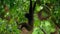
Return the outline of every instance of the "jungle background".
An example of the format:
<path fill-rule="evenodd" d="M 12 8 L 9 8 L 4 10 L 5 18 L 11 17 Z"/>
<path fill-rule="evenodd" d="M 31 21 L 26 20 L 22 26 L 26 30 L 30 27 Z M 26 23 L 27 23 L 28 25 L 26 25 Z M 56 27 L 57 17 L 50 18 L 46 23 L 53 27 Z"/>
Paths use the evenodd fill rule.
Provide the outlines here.
<path fill-rule="evenodd" d="M 33 25 L 34 27 L 33 27 L 33 31 L 32 34 L 44 34 L 45 32 L 46 34 L 60 34 L 60 0 L 32 0 L 32 3 L 34 3 L 36 1 L 36 6 L 34 11 L 34 24 Z M 29 4 L 30 4 L 30 0 L 0 0 L 0 34 L 20 34 L 21 33 L 21 30 L 20 29 L 18 29 L 18 26 L 16 22 L 17 21 L 19 25 L 20 23 L 25 23 L 26 22 L 27 23 L 28 22 L 28 19 L 25 16 L 26 13 L 29 13 Z M 45 7 L 44 5 L 46 5 L 47 2 L 49 4 L 48 9 L 46 9 L 41 13 L 42 14 L 42 16 L 40 15 L 40 17 L 38 16 L 38 13 Z M 48 16 L 50 17 L 45 19 L 41 19 L 41 17 L 44 17 L 44 18 Z M 44 11 L 46 10 L 49 11 L 48 13 Z M 50 3 L 50 4 L 49 3 Z M 49 13 L 49 14 L 48 14 Z M 50 15 L 50 16 L 49 15 Z"/>

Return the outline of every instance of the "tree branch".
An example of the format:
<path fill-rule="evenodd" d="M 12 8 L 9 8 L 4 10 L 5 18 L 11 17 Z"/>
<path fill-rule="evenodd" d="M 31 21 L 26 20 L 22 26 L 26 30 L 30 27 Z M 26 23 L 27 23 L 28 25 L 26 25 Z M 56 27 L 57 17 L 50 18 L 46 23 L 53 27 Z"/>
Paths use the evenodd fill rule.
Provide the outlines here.
<path fill-rule="evenodd" d="M 41 27 L 39 28 L 45 33 L 43 34 L 47 34 L 45 30 Z"/>

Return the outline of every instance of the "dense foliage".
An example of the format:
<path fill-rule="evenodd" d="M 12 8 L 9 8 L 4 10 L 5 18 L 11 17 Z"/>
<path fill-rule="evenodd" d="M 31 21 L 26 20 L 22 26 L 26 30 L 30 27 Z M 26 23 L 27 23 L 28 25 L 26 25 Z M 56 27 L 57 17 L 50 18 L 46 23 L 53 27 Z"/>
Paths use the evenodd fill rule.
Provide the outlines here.
<path fill-rule="evenodd" d="M 26 12 L 27 14 L 29 9 L 29 3 L 30 5 L 29 0 L 0 0 L 0 34 L 20 34 L 21 30 L 18 29 L 17 27 L 18 27 L 16 23 L 17 20 L 19 24 L 24 22 L 28 22 L 28 19 L 24 17 L 26 16 L 24 16 Z M 40 2 L 37 0 L 36 8 L 35 7 L 34 16 L 34 22 L 33 26 L 34 24 L 33 34 L 44 34 L 44 31 L 43 33 L 42 29 L 48 34 L 52 33 L 50 32 L 55 32 L 56 30 L 56 25 L 52 22 L 54 22 L 53 19 L 54 18 L 56 23 L 59 25 L 57 26 L 59 29 L 60 25 L 60 3 L 59 5 L 60 1 L 60 0 L 41 0 Z M 51 5 L 51 8 L 49 8 L 50 10 L 50 15 L 48 19 L 46 20 L 41 20 L 39 19 L 37 14 L 39 14 L 37 13 L 45 7 L 43 6 L 47 3 L 51 3 L 49 6 Z M 43 11 L 42 13 L 43 17 L 47 17 L 48 15 Z M 32 0 L 33 2 L 33 4 L 36 0 Z M 59 33 L 60 34 L 60 28 L 58 31 Z"/>

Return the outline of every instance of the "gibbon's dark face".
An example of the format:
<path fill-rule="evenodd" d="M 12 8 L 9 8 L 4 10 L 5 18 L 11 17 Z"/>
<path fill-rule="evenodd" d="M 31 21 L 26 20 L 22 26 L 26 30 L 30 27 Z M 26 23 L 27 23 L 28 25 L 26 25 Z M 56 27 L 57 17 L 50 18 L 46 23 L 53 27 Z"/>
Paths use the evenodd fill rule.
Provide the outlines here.
<path fill-rule="evenodd" d="M 30 15 L 27 13 L 26 12 L 25 17 L 29 19 Z"/>

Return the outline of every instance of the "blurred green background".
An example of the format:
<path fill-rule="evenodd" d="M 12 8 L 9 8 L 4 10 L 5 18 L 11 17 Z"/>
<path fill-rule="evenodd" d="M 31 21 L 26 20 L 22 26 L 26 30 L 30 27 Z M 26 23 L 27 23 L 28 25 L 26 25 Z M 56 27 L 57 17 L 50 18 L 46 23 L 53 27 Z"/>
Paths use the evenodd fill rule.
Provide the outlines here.
<path fill-rule="evenodd" d="M 16 20 L 17 20 L 19 24 L 24 22 L 28 22 L 27 17 L 26 19 L 24 15 L 29 12 L 29 3 L 30 5 L 29 0 L 0 0 L 0 34 L 20 34 L 21 30 L 20 31 L 17 27 Z M 52 31 L 53 33 L 56 29 L 55 30 L 55 25 L 51 19 L 52 18 L 50 17 L 55 17 L 56 21 L 57 24 L 60 25 L 60 3 L 59 5 L 60 1 L 60 0 L 40 0 L 40 2 L 37 0 L 36 8 L 35 7 L 34 16 L 34 22 L 33 26 L 34 24 L 33 34 L 44 34 L 44 33 L 41 29 L 41 28 L 45 30 L 47 34 L 51 34 Z M 41 19 L 40 21 L 37 15 L 38 12 L 43 8 L 42 4 L 46 4 L 47 3 L 51 3 L 55 6 L 52 6 L 55 8 L 52 9 L 53 8 L 49 8 L 51 9 L 50 13 L 51 13 L 51 16 L 50 15 L 49 19 L 45 20 L 42 21 Z M 33 2 L 33 4 L 36 0 L 32 0 Z M 45 18 L 46 14 L 43 13 Z M 60 34 L 60 28 L 58 31 L 59 33 Z"/>

